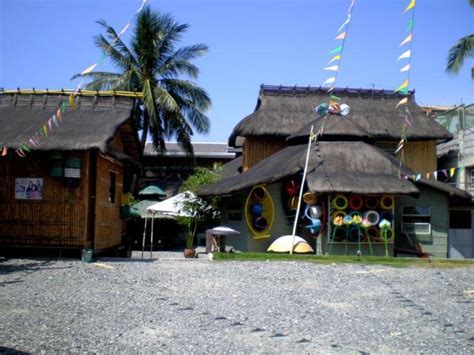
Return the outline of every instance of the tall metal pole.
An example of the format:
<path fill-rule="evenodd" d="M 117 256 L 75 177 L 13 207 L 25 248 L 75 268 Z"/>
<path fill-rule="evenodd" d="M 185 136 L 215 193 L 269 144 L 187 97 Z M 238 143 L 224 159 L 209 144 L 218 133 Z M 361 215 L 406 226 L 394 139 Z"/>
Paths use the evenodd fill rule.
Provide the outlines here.
<path fill-rule="evenodd" d="M 295 238 L 296 231 L 300 209 L 303 192 L 307 171 L 309 159 L 311 145 L 313 137 L 313 126 L 311 126 L 310 134 L 309 136 L 308 145 L 305 164 L 303 175 L 300 187 L 296 214 L 293 227 L 292 236 L 292 243 L 290 251 L 290 255 L 291 254 L 293 253 Z"/>
<path fill-rule="evenodd" d="M 144 257 L 145 241 L 146 236 L 147 222 L 148 214 L 148 210 L 146 213 L 144 228 L 142 243 L 142 260 Z"/>

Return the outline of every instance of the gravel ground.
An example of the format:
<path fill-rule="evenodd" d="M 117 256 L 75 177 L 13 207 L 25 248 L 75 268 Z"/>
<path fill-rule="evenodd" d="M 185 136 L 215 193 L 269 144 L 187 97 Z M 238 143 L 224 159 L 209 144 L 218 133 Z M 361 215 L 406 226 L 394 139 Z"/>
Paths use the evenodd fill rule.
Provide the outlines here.
<path fill-rule="evenodd" d="M 463 291 L 474 289 L 474 270 L 467 268 L 444 269 L 396 268 L 381 266 L 340 265 L 316 265 L 300 262 L 211 262 L 204 257 L 185 261 L 180 253 L 155 253 L 155 259 L 142 261 L 136 253 L 132 259 L 101 259 L 97 263 L 87 264 L 78 260 L 24 259 L 0 259 L 0 352 L 65 353 L 171 353 L 176 354 L 199 353 L 352 353 L 356 354 L 377 353 L 474 353 L 474 299 Z"/>

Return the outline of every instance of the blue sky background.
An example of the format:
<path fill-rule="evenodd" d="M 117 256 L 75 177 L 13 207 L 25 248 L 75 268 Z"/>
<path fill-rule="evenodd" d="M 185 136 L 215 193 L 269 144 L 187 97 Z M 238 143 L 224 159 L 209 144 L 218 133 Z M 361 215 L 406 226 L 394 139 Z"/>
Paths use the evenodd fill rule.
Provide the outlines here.
<path fill-rule="evenodd" d="M 338 44 L 334 39 L 338 28 L 345 19 L 349 0 L 149 0 L 152 8 L 171 13 L 177 21 L 190 24 L 191 28 L 183 39 L 182 45 L 203 42 L 210 47 L 209 53 L 195 62 L 202 71 L 197 83 L 208 90 L 214 105 L 208 114 L 212 123 L 211 132 L 205 136 L 195 136 L 194 141 L 226 141 L 233 127 L 255 108 L 260 84 L 319 86 L 328 76 L 328 72 L 321 70 L 332 57 L 327 53 Z M 104 19 L 119 31 L 133 15 L 141 4 L 141 0 L 0 0 L 0 88 L 74 88 L 79 82 L 70 80 L 71 76 L 96 62 L 101 52 L 94 46 L 92 38 L 102 30 L 94 21 Z M 418 103 L 428 105 L 450 105 L 474 102 L 474 82 L 470 76 L 470 69 L 474 64 L 474 60 L 470 57 L 458 75 L 446 74 L 445 67 L 449 48 L 460 38 L 474 32 L 474 11 L 465 0 L 418 0 L 416 6 L 410 89 L 415 89 Z M 363 88 L 396 89 L 407 77 L 398 70 L 403 66 L 395 61 L 402 52 L 398 45 L 406 35 L 406 25 L 410 15 L 402 13 L 409 0 L 357 0 L 343 55 L 337 86 Z M 114 70 L 107 61 L 96 70 Z M 133 29 L 124 34 L 126 42 Z"/>

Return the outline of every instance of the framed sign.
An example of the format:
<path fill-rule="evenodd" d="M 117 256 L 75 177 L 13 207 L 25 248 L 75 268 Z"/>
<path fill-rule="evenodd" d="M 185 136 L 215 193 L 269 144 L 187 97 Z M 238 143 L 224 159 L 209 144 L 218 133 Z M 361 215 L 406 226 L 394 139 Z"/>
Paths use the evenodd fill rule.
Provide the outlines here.
<path fill-rule="evenodd" d="M 43 200 L 43 178 L 15 178 L 15 199 L 28 200 Z"/>

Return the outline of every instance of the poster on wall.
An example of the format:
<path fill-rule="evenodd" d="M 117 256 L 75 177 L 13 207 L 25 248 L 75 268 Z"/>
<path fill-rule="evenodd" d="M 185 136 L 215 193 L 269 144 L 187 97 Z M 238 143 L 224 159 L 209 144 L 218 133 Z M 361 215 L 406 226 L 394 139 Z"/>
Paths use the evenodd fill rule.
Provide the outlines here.
<path fill-rule="evenodd" d="M 33 178 L 15 178 L 15 199 L 30 200 L 43 200 L 43 178 Z"/>

